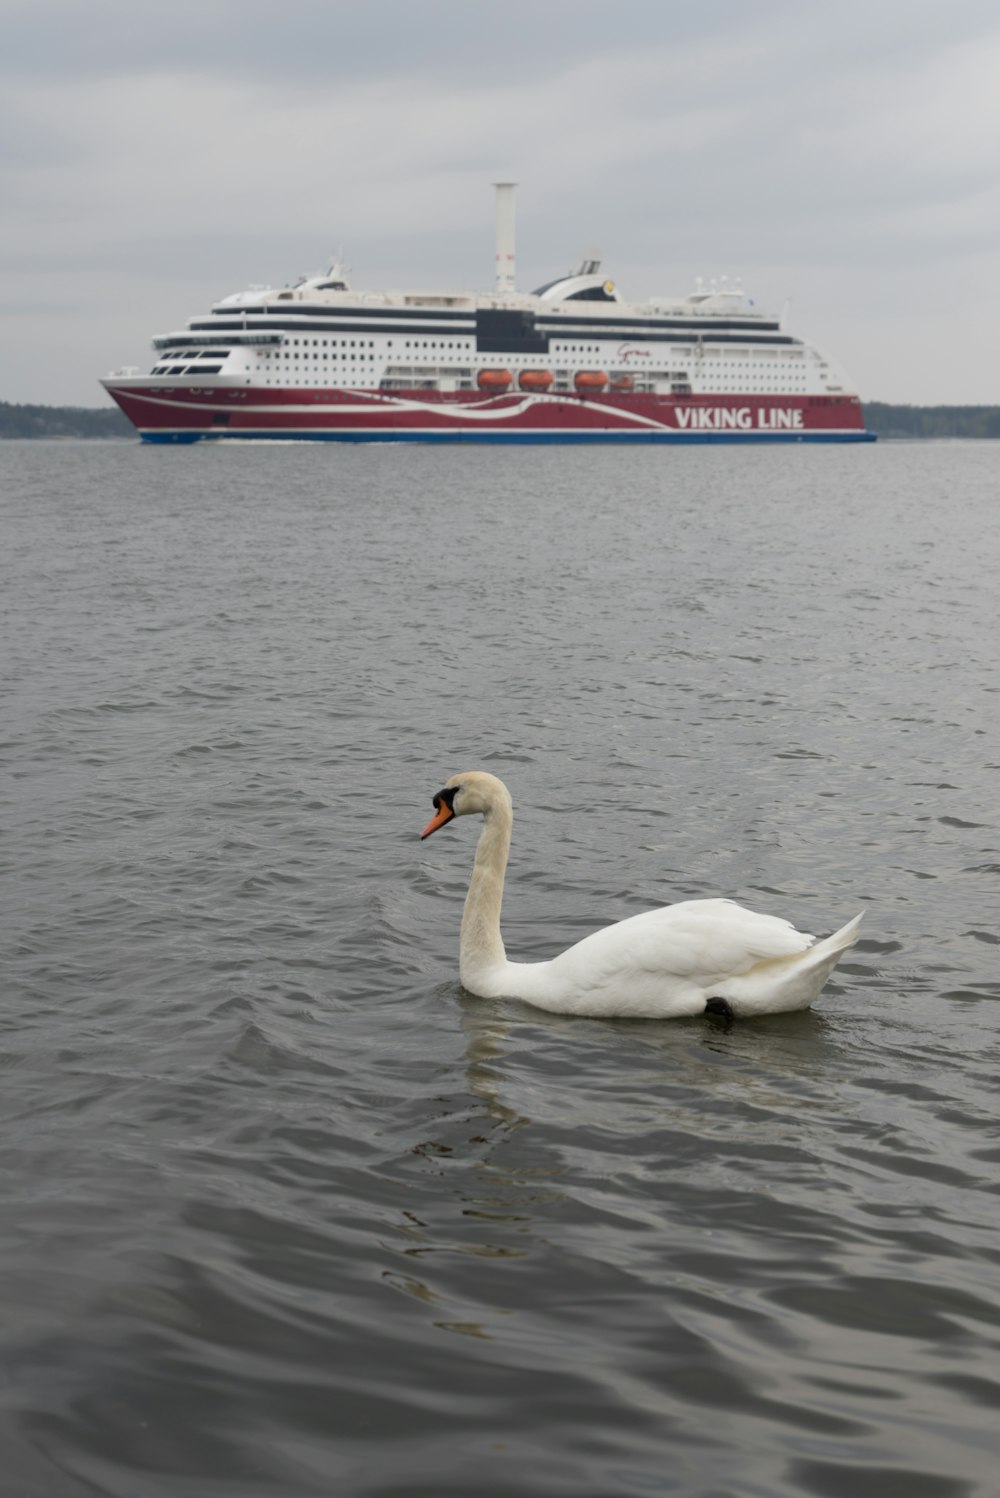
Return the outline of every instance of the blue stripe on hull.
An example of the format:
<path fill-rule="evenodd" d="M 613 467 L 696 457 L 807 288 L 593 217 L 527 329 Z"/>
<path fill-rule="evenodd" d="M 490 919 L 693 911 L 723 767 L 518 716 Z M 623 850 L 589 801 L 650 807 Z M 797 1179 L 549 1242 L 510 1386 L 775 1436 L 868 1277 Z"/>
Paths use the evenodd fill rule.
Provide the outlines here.
<path fill-rule="evenodd" d="M 291 443 L 308 442 L 345 442 L 379 444 L 388 442 L 496 444 L 660 444 L 687 445 L 713 443 L 825 443 L 868 442 L 877 440 L 876 434 L 868 431 L 846 432 L 764 432 L 749 434 L 741 432 L 633 432 L 542 433 L 513 431 L 506 433 L 471 433 L 455 431 L 426 433 L 387 431 L 378 433 L 350 431 L 302 431 L 294 433 L 247 430 L 242 432 L 140 431 L 142 441 L 152 444 L 189 444 L 201 441 L 219 442 L 266 441 Z"/>

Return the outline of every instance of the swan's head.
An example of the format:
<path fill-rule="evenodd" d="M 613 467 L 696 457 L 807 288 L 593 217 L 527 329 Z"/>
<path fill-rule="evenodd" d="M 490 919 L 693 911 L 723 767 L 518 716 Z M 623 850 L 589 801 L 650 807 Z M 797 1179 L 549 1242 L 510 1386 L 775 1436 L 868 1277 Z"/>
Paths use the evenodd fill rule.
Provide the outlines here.
<path fill-rule="evenodd" d="M 511 800 L 508 790 L 501 780 L 488 772 L 471 771 L 453 775 L 433 798 L 435 816 L 421 834 L 422 840 L 457 816 L 477 813 L 486 817 L 500 807 L 510 814 Z"/>

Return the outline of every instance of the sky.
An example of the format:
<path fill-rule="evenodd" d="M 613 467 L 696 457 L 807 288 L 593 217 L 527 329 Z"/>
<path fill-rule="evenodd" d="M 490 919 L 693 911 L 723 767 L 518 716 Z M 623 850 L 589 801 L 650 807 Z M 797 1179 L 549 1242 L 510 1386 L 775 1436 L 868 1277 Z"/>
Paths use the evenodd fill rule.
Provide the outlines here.
<path fill-rule="evenodd" d="M 325 266 L 341 247 L 356 287 L 490 288 L 494 269 L 493 181 L 516 180 L 518 287 L 527 290 L 570 269 L 593 248 L 628 299 L 691 291 L 696 276 L 738 278 L 757 304 L 786 314 L 788 330 L 815 343 L 841 365 L 864 400 L 1000 404 L 995 346 L 1000 328 L 1000 10 L 993 0 L 835 0 L 460 0 L 170 0 L 0 0 L 0 401 L 106 405 L 97 377 L 124 364 L 150 368 L 150 340 L 247 285 L 282 285 Z"/>

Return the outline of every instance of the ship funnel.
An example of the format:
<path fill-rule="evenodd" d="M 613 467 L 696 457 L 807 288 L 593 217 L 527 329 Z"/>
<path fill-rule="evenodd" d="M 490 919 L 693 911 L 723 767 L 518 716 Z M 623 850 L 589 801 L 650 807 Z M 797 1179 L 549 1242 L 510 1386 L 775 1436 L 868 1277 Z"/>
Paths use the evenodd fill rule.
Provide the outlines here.
<path fill-rule="evenodd" d="M 514 292 L 515 288 L 515 221 L 514 192 L 516 184 L 512 182 L 499 182 L 494 184 L 496 191 L 496 291 L 500 293 Z"/>

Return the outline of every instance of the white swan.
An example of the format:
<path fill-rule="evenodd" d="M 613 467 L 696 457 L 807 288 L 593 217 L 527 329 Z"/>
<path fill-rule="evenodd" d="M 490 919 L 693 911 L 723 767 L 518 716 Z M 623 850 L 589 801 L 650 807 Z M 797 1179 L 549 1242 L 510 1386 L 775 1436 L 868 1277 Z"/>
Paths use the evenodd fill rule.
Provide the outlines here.
<path fill-rule="evenodd" d="M 745 1016 L 805 1009 L 817 997 L 843 952 L 856 941 L 861 914 L 819 943 L 781 918 L 752 912 L 727 899 L 692 900 L 638 914 L 594 932 L 548 962 L 518 963 L 507 960 L 500 930 L 500 911 L 512 829 L 512 800 L 504 783 L 489 772 L 473 771 L 454 775 L 433 799 L 436 814 L 420 836 L 424 839 L 455 817 L 478 812 L 484 820 L 463 915 L 460 940 L 460 977 L 464 988 L 481 997 L 515 997 L 548 1011 L 594 1017 L 672 1018 L 709 1012 Z"/>

